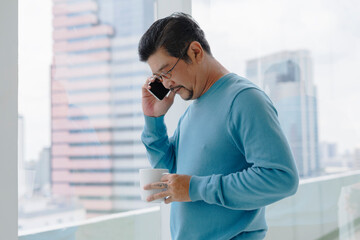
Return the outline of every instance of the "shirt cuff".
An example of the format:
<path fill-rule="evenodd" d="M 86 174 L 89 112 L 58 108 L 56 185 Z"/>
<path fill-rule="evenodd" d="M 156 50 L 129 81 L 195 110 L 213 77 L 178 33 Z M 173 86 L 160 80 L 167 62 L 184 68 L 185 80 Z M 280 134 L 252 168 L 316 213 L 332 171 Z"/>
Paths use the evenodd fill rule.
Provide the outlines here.
<path fill-rule="evenodd" d="M 203 177 L 197 176 L 192 176 L 190 182 L 189 190 L 189 194 L 191 201 L 197 201 L 201 200 L 205 201 L 205 198 L 207 185 L 210 180 L 211 176 L 201 176 Z"/>
<path fill-rule="evenodd" d="M 166 126 L 164 120 L 164 115 L 159 117 L 151 117 L 144 115 L 145 121 L 145 125 L 144 130 L 145 132 L 149 132 L 153 134 L 160 135 L 166 134 L 167 131 Z"/>

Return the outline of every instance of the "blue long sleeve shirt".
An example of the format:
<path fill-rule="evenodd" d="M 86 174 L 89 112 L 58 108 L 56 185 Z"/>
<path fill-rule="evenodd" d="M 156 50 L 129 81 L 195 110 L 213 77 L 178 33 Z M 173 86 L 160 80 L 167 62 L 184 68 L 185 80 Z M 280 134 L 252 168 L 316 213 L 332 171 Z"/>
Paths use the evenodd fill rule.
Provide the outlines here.
<path fill-rule="evenodd" d="M 190 240 L 204 239 L 208 240 L 249 239 L 264 239 L 267 229 L 265 218 L 265 206 L 295 193 L 298 186 L 298 174 L 291 151 L 279 123 L 276 110 L 267 95 L 255 85 L 249 81 L 235 74 L 231 73 L 224 76 L 214 83 L 209 90 L 191 104 L 181 118 L 173 136 L 168 138 L 163 116 L 157 118 L 145 116 L 145 126 L 142 136 L 142 140 L 147 150 L 148 157 L 153 168 L 167 168 L 172 173 L 191 175 L 189 191 L 191 202 L 173 202 L 171 208 L 171 218 L 170 222 L 172 239 L 179 240 Z"/>

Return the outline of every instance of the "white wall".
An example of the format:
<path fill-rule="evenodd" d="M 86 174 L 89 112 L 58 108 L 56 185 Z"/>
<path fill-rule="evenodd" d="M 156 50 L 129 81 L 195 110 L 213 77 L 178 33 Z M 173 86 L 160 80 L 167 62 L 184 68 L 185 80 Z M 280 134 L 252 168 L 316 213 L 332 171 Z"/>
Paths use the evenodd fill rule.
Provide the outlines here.
<path fill-rule="evenodd" d="M 17 4 L 17 0 L 1 0 L 0 3 L 0 167 L 1 171 L 0 176 L 0 187 L 1 191 L 0 204 L 0 239 L 9 240 L 17 239 L 17 175 L 17 124 L 18 120 L 17 101 L 17 91 L 18 73 L 17 64 L 18 60 L 17 56 L 18 46 L 18 29 L 17 25 L 18 19 Z"/>

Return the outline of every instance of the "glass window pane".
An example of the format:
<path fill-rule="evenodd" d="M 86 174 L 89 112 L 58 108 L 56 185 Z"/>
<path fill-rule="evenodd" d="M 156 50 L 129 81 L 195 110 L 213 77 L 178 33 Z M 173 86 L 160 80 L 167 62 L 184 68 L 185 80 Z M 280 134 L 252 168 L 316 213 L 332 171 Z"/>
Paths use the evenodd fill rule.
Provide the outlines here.
<path fill-rule="evenodd" d="M 139 62 L 137 51 L 138 40 L 154 20 L 154 0 L 57 0 L 49 1 L 41 0 L 31 1 L 19 0 L 19 230 L 26 230 L 73 222 L 107 214 L 116 213 L 155 206 L 140 200 L 138 169 L 150 167 L 140 137 L 143 126 L 143 116 L 141 108 L 141 87 L 150 72 L 146 64 Z"/>
<path fill-rule="evenodd" d="M 359 185 L 360 181 L 360 111 L 359 104 L 360 74 L 357 70 L 360 59 L 360 37 L 359 33 L 360 23 L 360 2 L 351 0 L 341 1 L 306 0 L 298 1 L 273 1 L 199 0 L 192 3 L 193 15 L 205 32 L 215 58 L 231 71 L 248 78 L 264 90 L 272 100 L 278 112 L 279 120 L 293 152 L 301 179 L 298 191 L 295 195 L 268 206 L 266 216 L 269 229 L 266 239 L 358 239 L 360 235 L 359 227 L 360 207 Z"/>
<path fill-rule="evenodd" d="M 344 171 L 360 167 L 356 154 L 360 141 L 360 111 L 355 105 L 360 102 L 358 91 L 360 85 L 357 67 L 360 57 L 358 28 L 360 19 L 357 13 L 360 7 L 358 1 L 345 1 L 341 3 L 334 1 L 281 1 L 276 4 L 266 1 L 237 1 L 233 0 L 219 1 L 202 0 L 193 2 L 193 15 L 203 29 L 210 43 L 214 56 L 230 70 L 248 78 L 267 92 L 277 108 L 280 121 L 294 153 L 300 174 L 304 178 Z"/>

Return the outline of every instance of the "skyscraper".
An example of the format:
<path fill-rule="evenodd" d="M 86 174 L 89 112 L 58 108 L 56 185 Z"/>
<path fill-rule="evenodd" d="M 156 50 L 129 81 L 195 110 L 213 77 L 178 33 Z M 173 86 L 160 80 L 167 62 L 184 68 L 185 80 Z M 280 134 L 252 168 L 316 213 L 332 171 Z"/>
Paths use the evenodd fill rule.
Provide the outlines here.
<path fill-rule="evenodd" d="M 51 69 L 51 80 L 52 114 L 51 118 L 52 138 L 51 156 L 52 160 L 52 190 L 54 194 L 79 196 L 86 209 L 89 216 L 129 210 L 148 206 L 140 200 L 138 178 L 138 168 L 149 167 L 144 148 L 139 138 L 143 127 L 143 116 L 141 108 L 141 87 L 150 73 L 146 64 L 138 62 L 137 45 L 141 36 L 154 20 L 153 0 L 53 0 L 53 63 Z"/>
<path fill-rule="evenodd" d="M 248 78 L 260 86 L 270 97 L 277 109 L 280 123 L 287 137 L 296 161 L 300 176 L 305 177 L 317 175 L 320 170 L 318 147 L 317 101 L 316 87 L 313 82 L 312 60 L 309 52 L 305 50 L 299 51 L 286 51 L 273 54 L 256 59 L 247 61 L 246 73 Z"/>
<path fill-rule="evenodd" d="M 43 194 L 49 194 L 50 176 L 50 150 L 48 147 L 44 147 L 39 154 L 39 156 L 35 166 L 35 173 L 34 186 L 34 190 Z"/>
<path fill-rule="evenodd" d="M 353 159 L 353 168 L 356 169 L 360 169 L 360 146 L 359 146 L 355 148 L 354 151 L 353 156 L 354 154 Z"/>

